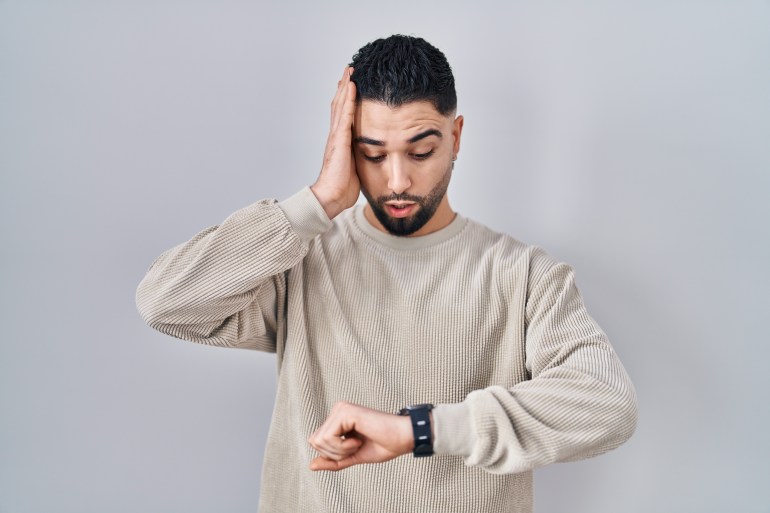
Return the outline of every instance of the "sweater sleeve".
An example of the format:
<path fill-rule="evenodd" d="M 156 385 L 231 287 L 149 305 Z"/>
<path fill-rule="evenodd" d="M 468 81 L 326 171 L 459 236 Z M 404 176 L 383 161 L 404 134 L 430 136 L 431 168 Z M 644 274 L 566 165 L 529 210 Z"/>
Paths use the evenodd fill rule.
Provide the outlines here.
<path fill-rule="evenodd" d="M 496 385 L 471 392 L 461 403 L 437 405 L 433 412 L 435 436 L 434 449 L 436 454 L 462 455 L 467 466 L 477 466 L 493 474 L 505 474 L 525 471 L 551 463 L 577 460 L 601 454 L 622 444 L 633 434 L 638 418 L 635 392 L 629 377 L 604 333 L 588 313 L 575 283 L 573 267 L 563 263 L 554 263 L 541 272 L 535 263 L 531 277 L 538 278 L 529 292 L 525 309 L 526 365 L 531 378 L 508 388 Z"/>
<path fill-rule="evenodd" d="M 284 304 L 286 289 L 286 271 L 300 262 L 306 254 L 311 240 L 332 225 L 310 188 L 306 187 L 282 202 L 271 199 L 260 200 L 234 212 L 220 224 L 204 229 L 185 242 L 163 252 L 153 261 L 137 288 L 135 299 L 140 316 L 152 328 L 174 337 L 204 344 L 252 349 L 275 352 L 277 327 L 280 320 L 279 307 Z"/>

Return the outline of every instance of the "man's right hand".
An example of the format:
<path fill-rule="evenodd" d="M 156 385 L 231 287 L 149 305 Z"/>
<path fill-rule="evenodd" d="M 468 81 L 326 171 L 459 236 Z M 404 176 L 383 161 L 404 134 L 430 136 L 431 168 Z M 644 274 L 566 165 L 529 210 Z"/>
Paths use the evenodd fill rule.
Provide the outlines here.
<path fill-rule="evenodd" d="M 352 149 L 352 129 L 356 105 L 355 101 L 356 95 L 355 85 L 350 79 L 353 69 L 346 65 L 342 78 L 338 83 L 338 88 L 331 104 L 331 122 L 321 171 L 317 180 L 310 188 L 320 202 L 329 218 L 333 219 L 341 212 L 355 204 L 359 196 L 360 190 L 360 183 L 356 170 L 355 161 Z"/>

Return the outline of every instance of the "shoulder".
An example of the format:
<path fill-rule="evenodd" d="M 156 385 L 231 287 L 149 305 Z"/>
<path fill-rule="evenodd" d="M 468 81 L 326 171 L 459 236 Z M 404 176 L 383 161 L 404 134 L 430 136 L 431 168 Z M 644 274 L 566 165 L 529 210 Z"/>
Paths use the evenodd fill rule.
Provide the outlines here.
<path fill-rule="evenodd" d="M 550 275 L 562 269 L 566 272 L 571 272 L 571 267 L 551 254 L 542 247 L 538 245 L 528 243 L 509 234 L 494 230 L 476 221 L 469 219 L 464 236 L 463 246 L 473 248 L 473 264 L 488 269 L 493 273 L 495 279 L 503 290 L 518 291 L 526 297 L 530 296 L 532 289 Z"/>
<path fill-rule="evenodd" d="M 466 229 L 469 241 L 501 263 L 516 264 L 526 263 L 529 270 L 537 272 L 543 269 L 547 269 L 560 262 L 540 246 L 528 243 L 507 233 L 496 231 L 479 222 L 469 218 Z"/>

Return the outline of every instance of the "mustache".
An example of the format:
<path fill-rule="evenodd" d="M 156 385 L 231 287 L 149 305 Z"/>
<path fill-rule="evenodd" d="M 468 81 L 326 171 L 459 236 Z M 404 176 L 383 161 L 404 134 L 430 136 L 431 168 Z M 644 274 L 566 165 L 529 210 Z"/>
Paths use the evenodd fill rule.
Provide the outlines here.
<path fill-rule="evenodd" d="M 395 193 L 388 196 L 382 196 L 378 198 L 377 203 L 383 204 L 388 201 L 409 201 L 421 204 L 424 200 L 424 196 L 417 196 L 406 193 L 395 194 Z"/>

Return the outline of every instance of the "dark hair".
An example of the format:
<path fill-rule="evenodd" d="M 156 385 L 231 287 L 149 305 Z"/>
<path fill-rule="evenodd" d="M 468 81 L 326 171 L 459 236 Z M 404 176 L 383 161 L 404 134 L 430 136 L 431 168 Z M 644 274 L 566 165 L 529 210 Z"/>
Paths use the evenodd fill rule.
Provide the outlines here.
<path fill-rule="evenodd" d="M 452 71 L 444 54 L 422 38 L 403 35 L 393 35 L 384 39 L 378 39 L 367 44 L 358 50 L 350 64 L 354 69 L 351 79 L 356 85 L 358 102 L 364 99 L 378 101 L 392 107 L 398 107 L 405 103 L 422 100 L 431 102 L 439 113 L 446 116 L 456 108 L 457 101 Z"/>

